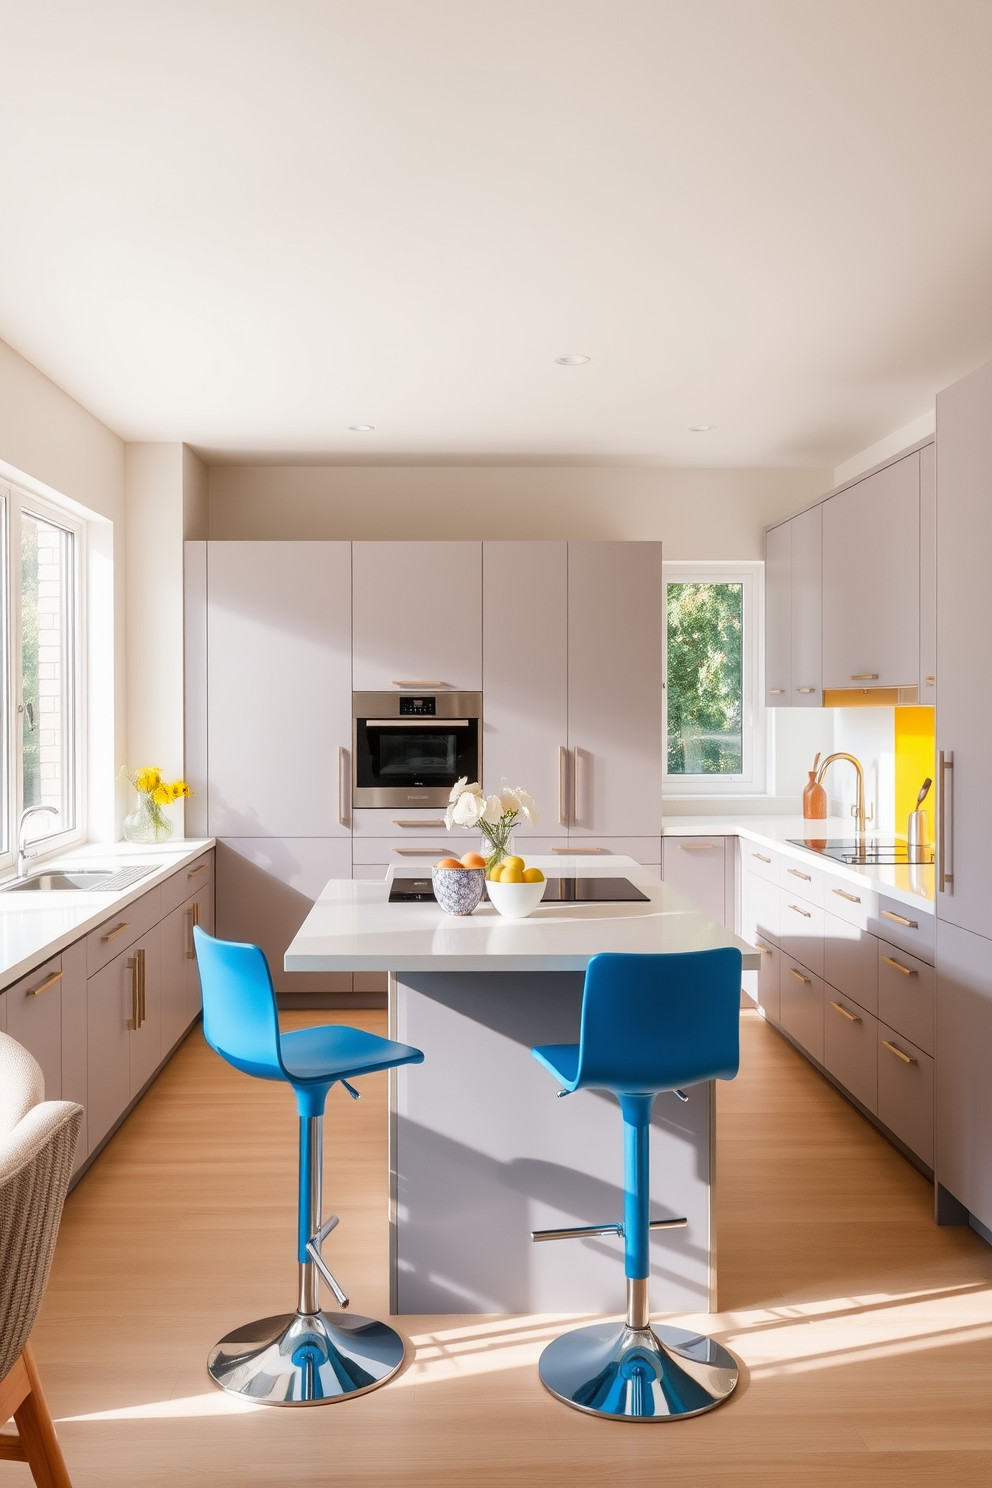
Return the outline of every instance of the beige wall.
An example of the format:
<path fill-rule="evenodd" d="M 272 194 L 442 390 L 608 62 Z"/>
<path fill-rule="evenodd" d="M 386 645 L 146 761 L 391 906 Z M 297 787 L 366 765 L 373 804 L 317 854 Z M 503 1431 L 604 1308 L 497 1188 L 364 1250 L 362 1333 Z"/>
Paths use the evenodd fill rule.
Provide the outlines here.
<path fill-rule="evenodd" d="M 31 486 L 44 487 L 103 519 L 90 527 L 88 574 L 90 633 L 88 678 L 89 758 L 88 822 L 91 831 L 103 838 L 113 838 L 124 796 L 116 777 L 126 757 L 125 526 L 125 442 L 10 347 L 0 341 L 0 461 L 10 479 L 22 478 Z M 112 669 L 105 664 L 108 651 L 114 656 Z"/>
<path fill-rule="evenodd" d="M 668 559 L 742 560 L 762 558 L 762 527 L 822 494 L 833 483 L 831 470 L 669 469 L 639 467 L 377 466 L 309 466 L 217 465 L 209 470 L 209 536 L 213 539 L 429 539 L 434 538 L 663 540 Z"/>

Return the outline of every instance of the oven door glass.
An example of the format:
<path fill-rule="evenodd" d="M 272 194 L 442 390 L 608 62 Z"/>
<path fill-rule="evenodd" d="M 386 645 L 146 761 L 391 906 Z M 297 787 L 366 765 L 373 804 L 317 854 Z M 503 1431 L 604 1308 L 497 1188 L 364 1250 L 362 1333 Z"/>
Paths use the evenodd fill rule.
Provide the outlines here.
<path fill-rule="evenodd" d="M 463 775 L 473 782 L 479 778 L 478 719 L 455 723 L 441 719 L 419 720 L 388 722 L 358 720 L 356 732 L 356 784 L 359 789 L 383 789 L 413 787 L 450 788 Z"/>

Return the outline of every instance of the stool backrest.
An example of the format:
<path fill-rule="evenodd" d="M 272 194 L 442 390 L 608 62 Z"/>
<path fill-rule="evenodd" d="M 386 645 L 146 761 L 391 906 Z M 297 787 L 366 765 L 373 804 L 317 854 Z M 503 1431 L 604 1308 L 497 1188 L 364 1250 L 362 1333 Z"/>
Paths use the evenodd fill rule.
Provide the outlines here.
<path fill-rule="evenodd" d="M 595 1087 L 626 1093 L 660 1092 L 717 1078 L 733 1079 L 739 1068 L 739 1014 L 742 965 L 741 951 L 729 947 L 695 952 L 663 954 L 598 954 L 588 962 L 585 979 L 576 1088 Z"/>
<path fill-rule="evenodd" d="M 244 1072 L 261 1078 L 286 1079 L 281 1060 L 277 1008 L 267 961 L 261 949 L 254 945 L 217 940 L 197 925 L 193 932 L 202 993 L 204 1034 L 211 1047 L 230 1063 Z"/>

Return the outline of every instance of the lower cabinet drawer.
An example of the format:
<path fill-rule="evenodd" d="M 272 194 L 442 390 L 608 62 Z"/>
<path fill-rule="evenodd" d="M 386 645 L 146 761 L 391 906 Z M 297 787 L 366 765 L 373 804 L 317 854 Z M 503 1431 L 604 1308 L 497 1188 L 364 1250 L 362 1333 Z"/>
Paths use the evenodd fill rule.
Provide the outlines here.
<path fill-rule="evenodd" d="M 824 1022 L 823 1013 L 824 985 L 821 979 L 799 963 L 785 955 L 784 950 L 781 959 L 780 994 L 780 1025 L 788 1033 L 819 1063 L 823 1064 Z"/>
<path fill-rule="evenodd" d="M 827 985 L 824 994 L 824 1067 L 865 1107 L 874 1114 L 877 1110 L 878 1048 L 877 1019 L 853 1000 Z"/>
<path fill-rule="evenodd" d="M 780 947 L 787 957 L 792 957 L 822 977 L 823 970 L 824 911 L 813 904 L 786 892 L 782 899 Z"/>
<path fill-rule="evenodd" d="M 933 1167 L 934 1140 L 933 1060 L 922 1050 L 882 1022 L 878 1023 L 878 1097 L 877 1114 L 880 1120 L 928 1166 Z"/>
<path fill-rule="evenodd" d="M 935 917 L 929 906 L 925 910 L 879 895 L 877 903 L 877 917 L 871 920 L 870 927 L 877 936 L 917 956 L 924 961 L 933 962 L 934 956 Z"/>
<path fill-rule="evenodd" d="M 766 1018 L 776 1024 L 780 1023 L 780 976 L 781 954 L 778 948 L 763 937 L 755 936 L 754 943 L 761 953 L 761 966 L 757 976 L 757 1002 Z"/>
<path fill-rule="evenodd" d="M 877 1013 L 878 942 L 870 932 L 828 911 L 824 916 L 824 950 L 823 973 L 826 982 L 872 1013 Z"/>
<path fill-rule="evenodd" d="M 745 937 L 759 936 L 779 945 L 781 937 L 782 903 L 783 893 L 772 881 L 749 871 L 746 877 L 744 895 Z"/>
<path fill-rule="evenodd" d="M 932 966 L 885 942 L 878 942 L 878 1015 L 890 1026 L 930 1055 L 934 1054 L 935 1008 L 934 990 L 935 972 Z"/>

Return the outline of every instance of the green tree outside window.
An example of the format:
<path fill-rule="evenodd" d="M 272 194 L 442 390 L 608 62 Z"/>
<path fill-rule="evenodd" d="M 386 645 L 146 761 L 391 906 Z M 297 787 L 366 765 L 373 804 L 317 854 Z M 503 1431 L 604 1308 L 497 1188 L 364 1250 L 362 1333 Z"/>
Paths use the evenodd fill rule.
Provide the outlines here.
<path fill-rule="evenodd" d="M 669 775 L 743 774 L 743 587 L 742 583 L 668 583 L 667 588 L 667 759 Z"/>

